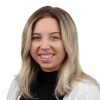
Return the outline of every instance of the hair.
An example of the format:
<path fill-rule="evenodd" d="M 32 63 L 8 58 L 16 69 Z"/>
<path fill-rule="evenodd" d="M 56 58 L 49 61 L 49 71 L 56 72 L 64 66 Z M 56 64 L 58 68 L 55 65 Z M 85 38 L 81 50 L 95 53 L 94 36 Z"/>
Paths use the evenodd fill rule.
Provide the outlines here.
<path fill-rule="evenodd" d="M 94 79 L 90 76 L 84 73 L 81 68 L 79 63 L 79 59 L 78 42 L 78 36 L 76 26 L 73 20 L 69 14 L 65 11 L 60 8 L 56 7 L 46 6 L 44 6 L 33 13 L 29 18 L 24 28 L 22 36 L 21 56 L 22 58 L 22 66 L 20 71 L 16 77 L 17 82 L 18 80 L 19 90 L 18 95 L 22 95 L 21 94 L 26 98 L 31 98 L 35 97 L 31 95 L 30 90 L 30 86 L 36 81 L 38 73 L 40 69 L 40 67 L 38 63 L 33 59 L 30 53 L 30 46 L 32 35 L 32 31 L 34 27 L 36 22 L 41 19 L 46 17 L 50 17 L 54 18 L 58 21 L 61 33 L 62 39 L 63 44 L 67 53 L 67 57 L 64 60 L 64 62 L 58 74 L 58 81 L 57 81 L 54 93 L 57 99 L 59 95 L 60 96 L 63 96 L 71 91 L 71 87 L 76 83 L 85 80 L 83 79 L 89 80 L 95 84 L 99 87 L 99 83 Z"/>

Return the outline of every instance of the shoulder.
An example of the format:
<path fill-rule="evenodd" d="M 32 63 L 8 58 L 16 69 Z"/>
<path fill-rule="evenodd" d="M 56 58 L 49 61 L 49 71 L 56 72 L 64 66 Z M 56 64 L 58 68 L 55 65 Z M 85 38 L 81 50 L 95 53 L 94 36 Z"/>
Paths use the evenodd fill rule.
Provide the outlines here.
<path fill-rule="evenodd" d="M 82 82 L 80 82 L 73 86 L 72 89 L 72 90 L 69 94 L 65 96 L 64 100 L 100 100 L 100 88 L 93 83 L 89 81 L 85 80 Z M 75 99 L 72 99 L 73 98 Z"/>
<path fill-rule="evenodd" d="M 12 81 L 10 86 L 8 92 L 6 100 L 15 100 L 17 96 L 17 94 L 19 90 L 19 88 L 17 80 L 14 78 L 13 81 Z"/>

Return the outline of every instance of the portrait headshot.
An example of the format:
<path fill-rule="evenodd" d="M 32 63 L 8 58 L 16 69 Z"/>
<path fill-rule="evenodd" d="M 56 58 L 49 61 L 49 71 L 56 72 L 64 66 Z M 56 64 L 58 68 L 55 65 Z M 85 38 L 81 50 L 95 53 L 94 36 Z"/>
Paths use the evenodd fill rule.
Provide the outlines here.
<path fill-rule="evenodd" d="M 39 8 L 32 12 L 30 13 L 32 13 L 28 18 L 24 26 L 21 39 L 21 58 L 22 62 L 20 67 L 20 71 L 15 76 L 10 85 L 7 95 L 6 100 L 100 100 L 100 84 L 98 80 L 90 75 L 86 72 L 83 69 L 80 62 L 79 51 L 79 40 L 78 33 L 75 21 L 74 22 L 74 17 L 70 15 L 67 11 L 67 8 L 66 10 L 60 7 L 56 6 L 54 6 L 46 5 Z M 87 47 L 84 51 L 88 49 Z M 84 56 L 87 57 L 88 55 Z"/>

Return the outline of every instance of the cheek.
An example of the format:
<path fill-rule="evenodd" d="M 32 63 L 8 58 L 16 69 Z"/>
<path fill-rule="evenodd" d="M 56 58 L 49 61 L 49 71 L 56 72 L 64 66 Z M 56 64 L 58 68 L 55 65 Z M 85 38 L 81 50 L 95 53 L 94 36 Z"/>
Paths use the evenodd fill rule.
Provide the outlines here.
<path fill-rule="evenodd" d="M 60 53 L 63 53 L 61 52 L 65 53 L 66 51 L 64 47 L 62 42 L 60 42 L 59 45 L 55 45 L 55 49 Z"/>
<path fill-rule="evenodd" d="M 31 42 L 30 48 L 30 52 L 33 58 L 34 54 L 36 54 L 37 50 L 37 45 L 36 45 L 32 43 Z"/>
<path fill-rule="evenodd" d="M 32 51 L 33 46 L 32 48 L 32 42 L 30 45 L 30 53 L 32 54 L 33 49 Z"/>

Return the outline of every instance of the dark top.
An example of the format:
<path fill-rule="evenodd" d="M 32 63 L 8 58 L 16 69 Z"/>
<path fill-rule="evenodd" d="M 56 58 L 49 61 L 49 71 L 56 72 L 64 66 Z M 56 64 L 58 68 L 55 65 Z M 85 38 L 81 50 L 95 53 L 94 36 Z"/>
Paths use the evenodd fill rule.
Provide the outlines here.
<path fill-rule="evenodd" d="M 41 70 L 40 71 L 38 75 L 37 82 L 34 84 L 36 84 L 35 88 L 32 88 L 31 86 L 31 92 L 32 94 L 36 93 L 36 94 L 35 98 L 39 98 L 37 99 L 33 99 L 36 100 L 57 100 L 55 96 L 52 94 L 54 94 L 54 90 L 56 86 L 57 80 L 57 75 L 59 71 L 58 69 L 58 71 L 50 72 L 45 72 Z M 34 100 L 32 99 L 25 99 L 23 96 L 19 99 L 22 100 Z M 63 100 L 63 97 L 59 97 L 60 100 Z"/>

